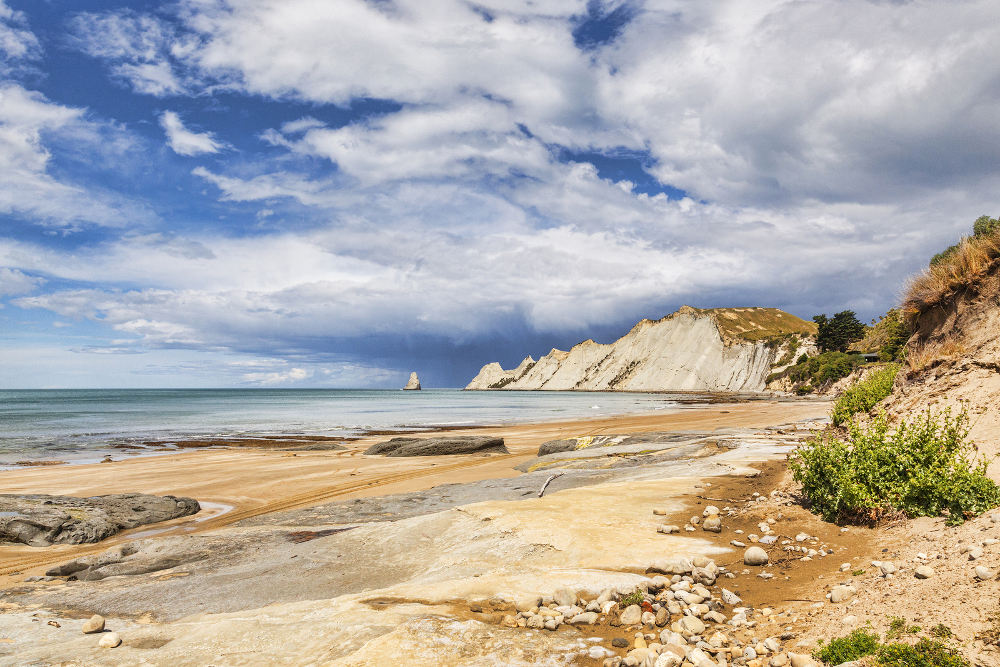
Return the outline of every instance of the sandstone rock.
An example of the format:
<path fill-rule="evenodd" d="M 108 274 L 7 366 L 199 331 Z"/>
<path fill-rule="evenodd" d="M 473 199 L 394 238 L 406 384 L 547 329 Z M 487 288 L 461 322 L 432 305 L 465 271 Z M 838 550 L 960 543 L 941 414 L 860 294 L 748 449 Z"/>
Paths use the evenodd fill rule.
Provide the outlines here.
<path fill-rule="evenodd" d="M 509 453 L 504 444 L 503 438 L 487 436 L 443 436 L 426 438 L 398 437 L 374 445 L 365 450 L 364 455 L 383 455 L 389 457 L 429 456 L 480 453 Z"/>
<path fill-rule="evenodd" d="M 531 611 L 538 607 L 540 602 L 540 597 L 536 595 L 532 596 L 521 596 L 515 600 L 515 609 L 519 612 L 524 612 Z"/>
<path fill-rule="evenodd" d="M 924 565 L 915 568 L 915 574 L 916 578 L 921 579 L 928 579 L 934 576 L 934 571 L 931 567 Z"/>
<path fill-rule="evenodd" d="M 566 607 L 575 605 L 577 598 L 576 593 L 566 588 L 561 588 L 555 592 L 554 597 L 557 606 L 566 606 Z"/>
<path fill-rule="evenodd" d="M 746 549 L 744 556 L 744 563 L 747 565 L 755 565 L 753 566 L 765 565 L 769 563 L 769 558 L 767 552 L 761 547 L 754 546 Z"/>
<path fill-rule="evenodd" d="M 407 391 L 417 390 L 421 390 L 421 385 L 418 376 L 416 372 L 411 372 L 407 383 L 403 388 L 403 390 L 409 390 Z"/>
<path fill-rule="evenodd" d="M 666 607 L 662 607 L 656 612 L 654 622 L 658 627 L 662 627 L 666 625 L 669 621 L 670 616 L 668 611 Z"/>
<path fill-rule="evenodd" d="M 82 632 L 85 634 L 89 634 L 103 632 L 105 628 L 105 619 L 100 615 L 95 614 L 85 622 L 82 627 Z"/>
<path fill-rule="evenodd" d="M 693 635 L 700 635 L 704 633 L 706 629 L 705 623 L 700 619 L 693 616 L 683 616 L 679 622 L 682 632 L 688 632 Z"/>
<path fill-rule="evenodd" d="M 885 575 L 894 574 L 897 570 L 897 569 L 894 563 L 886 561 L 887 562 L 879 562 L 878 566 L 882 574 Z"/>
<path fill-rule="evenodd" d="M 718 515 L 712 515 L 705 519 L 702 525 L 702 529 L 705 531 L 719 533 L 722 529 L 722 522 Z"/>
<path fill-rule="evenodd" d="M 119 634 L 114 632 L 103 633 L 97 645 L 102 648 L 116 648 L 123 642 Z"/>
<path fill-rule="evenodd" d="M 788 664 L 789 661 L 787 656 L 783 653 L 778 653 L 770 658 L 769 663 L 770 667 L 783 667 Z"/>
<path fill-rule="evenodd" d="M 669 534 L 680 533 L 680 528 L 675 525 L 666 524 L 659 526 L 658 533 Z"/>
<path fill-rule="evenodd" d="M 572 625 L 594 625 L 597 621 L 599 617 L 599 614 L 595 612 L 585 612 L 578 614 L 569 619 L 568 623 Z"/>
<path fill-rule="evenodd" d="M 38 494 L 0 495 L 0 541 L 24 543 L 30 546 L 47 546 L 51 544 L 77 544 L 98 542 L 126 529 L 194 514 L 202 509 L 195 499 L 171 496 L 157 496 L 131 493 L 89 497 L 57 496 Z"/>
<path fill-rule="evenodd" d="M 621 612 L 620 621 L 622 625 L 637 625 L 641 623 L 642 615 L 642 608 L 638 605 L 631 605 Z"/>
<path fill-rule="evenodd" d="M 809 655 L 789 652 L 788 654 L 791 667 L 816 667 L 816 663 Z"/>
<path fill-rule="evenodd" d="M 708 505 L 703 512 L 703 517 L 708 517 L 713 515 L 717 515 L 721 512 L 718 507 L 712 505 Z"/>
<path fill-rule="evenodd" d="M 854 597 L 857 591 L 855 587 L 847 585 L 839 585 L 832 588 L 830 600 L 834 603 L 840 603 L 848 600 Z"/>

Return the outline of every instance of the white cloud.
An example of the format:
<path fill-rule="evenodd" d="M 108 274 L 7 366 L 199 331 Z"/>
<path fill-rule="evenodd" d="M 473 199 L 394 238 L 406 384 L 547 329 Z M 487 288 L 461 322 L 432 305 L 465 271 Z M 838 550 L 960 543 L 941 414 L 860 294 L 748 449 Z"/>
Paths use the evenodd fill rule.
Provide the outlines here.
<path fill-rule="evenodd" d="M 40 55 L 41 47 L 35 35 L 29 30 L 23 13 L 12 9 L 6 4 L 5 0 L 0 0 L 0 56 L 0 73 L 8 72 L 19 64 L 36 59 Z"/>
<path fill-rule="evenodd" d="M 0 82 L 0 213 L 24 215 L 46 225 L 70 226 L 88 223 L 103 225 L 121 225 L 127 222 L 143 223 L 150 217 L 141 207 L 120 196 L 94 188 L 86 188 L 51 176 L 48 171 L 51 154 L 46 141 L 55 139 L 74 146 L 86 146 L 89 157 L 100 156 L 103 152 L 121 150 L 114 137 L 107 137 L 103 130 L 85 119 L 83 110 L 52 103 L 39 93 L 28 90 L 17 84 Z"/>
<path fill-rule="evenodd" d="M 177 113 L 170 111 L 161 113 L 160 123 L 166 134 L 168 143 L 172 150 L 179 155 L 192 156 L 210 153 L 217 153 L 223 149 L 225 145 L 216 139 L 212 133 L 208 132 L 200 133 L 192 131 L 186 128 Z"/>
<path fill-rule="evenodd" d="M 28 275 L 19 270 L 2 267 L 0 267 L 0 297 L 4 296 L 21 295 L 33 292 L 41 286 L 46 281 L 42 278 Z"/>

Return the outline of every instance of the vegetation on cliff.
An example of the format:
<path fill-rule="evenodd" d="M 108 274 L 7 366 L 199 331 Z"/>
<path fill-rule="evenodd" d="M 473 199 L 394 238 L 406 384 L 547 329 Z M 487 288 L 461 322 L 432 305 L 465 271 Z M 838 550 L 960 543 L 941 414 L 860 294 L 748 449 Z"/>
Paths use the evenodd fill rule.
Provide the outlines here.
<path fill-rule="evenodd" d="M 856 414 L 870 411 L 874 407 L 891 393 L 895 379 L 900 369 L 899 364 L 889 364 L 883 367 L 873 370 L 865 377 L 846 389 L 836 401 L 831 415 L 834 425 L 839 426 L 845 424 Z"/>

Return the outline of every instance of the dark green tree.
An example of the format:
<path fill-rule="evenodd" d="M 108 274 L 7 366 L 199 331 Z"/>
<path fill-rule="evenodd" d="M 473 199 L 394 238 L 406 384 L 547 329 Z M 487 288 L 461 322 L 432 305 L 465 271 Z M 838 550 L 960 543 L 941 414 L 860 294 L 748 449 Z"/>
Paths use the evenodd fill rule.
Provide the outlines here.
<path fill-rule="evenodd" d="M 835 314 L 832 318 L 828 318 L 825 314 L 817 315 L 812 318 L 818 327 L 817 344 L 822 351 L 833 351 L 846 352 L 848 346 L 853 342 L 861 339 L 864 335 L 866 329 L 864 324 L 858 320 L 854 311 L 846 310 Z"/>
<path fill-rule="evenodd" d="M 1000 230 L 1000 219 L 991 217 L 984 215 L 978 218 L 974 223 L 973 230 L 973 235 L 976 237 L 986 236 L 994 233 Z"/>

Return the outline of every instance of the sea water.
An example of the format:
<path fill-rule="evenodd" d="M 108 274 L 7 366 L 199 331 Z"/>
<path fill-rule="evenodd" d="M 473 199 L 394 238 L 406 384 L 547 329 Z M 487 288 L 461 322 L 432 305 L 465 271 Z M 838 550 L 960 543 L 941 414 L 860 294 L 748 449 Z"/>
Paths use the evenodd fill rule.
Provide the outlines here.
<path fill-rule="evenodd" d="M 358 435 L 373 430 L 395 431 L 429 429 L 444 426 L 496 425 L 652 412 L 672 408 L 699 398 L 688 394 L 545 392 L 468 392 L 455 389 L 426 389 L 421 391 L 292 389 L 132 389 L 124 390 L 0 390 L 0 467 L 9 467 L 19 461 L 55 460 L 80 463 L 99 460 L 109 453 L 116 457 L 154 453 L 144 443 L 151 441 L 166 442 L 212 438 L 238 438 L 289 435 L 344 437 Z M 137 448 L 121 449 L 126 444 Z"/>

